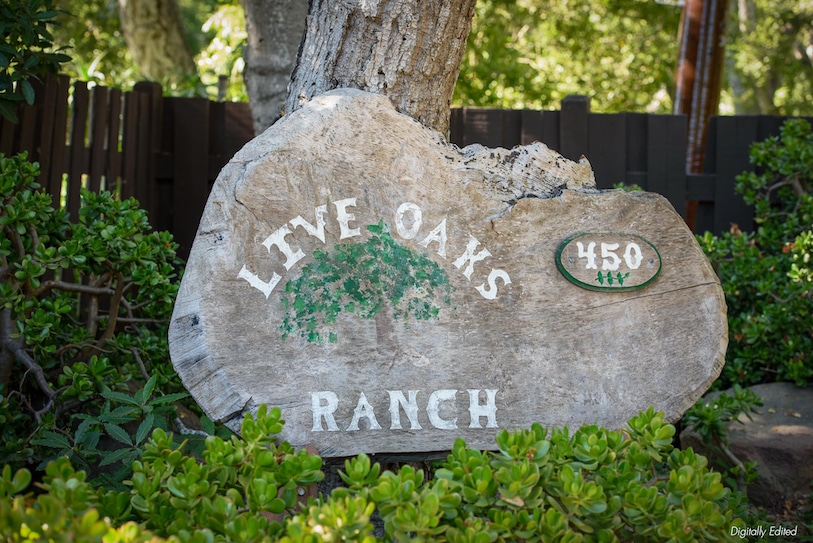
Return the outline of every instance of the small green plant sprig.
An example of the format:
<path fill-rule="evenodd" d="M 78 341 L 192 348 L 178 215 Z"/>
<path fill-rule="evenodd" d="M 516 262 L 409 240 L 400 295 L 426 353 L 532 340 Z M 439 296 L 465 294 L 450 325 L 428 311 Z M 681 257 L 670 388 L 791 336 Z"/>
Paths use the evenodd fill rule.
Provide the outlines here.
<path fill-rule="evenodd" d="M 813 332 L 809 325 L 813 312 L 813 295 L 810 250 L 813 240 L 813 132 L 808 121 L 791 118 L 782 127 L 780 136 L 753 145 L 750 152 L 752 163 L 759 169 L 738 176 L 736 188 L 747 203 L 754 205 L 756 228 L 755 232 L 743 232 L 736 226 L 719 237 L 708 233 L 697 238 L 720 277 L 728 306 L 730 336 L 726 364 L 715 388 L 730 388 L 734 383 L 745 386 L 764 382 L 789 381 L 805 387 L 813 378 Z"/>
<path fill-rule="evenodd" d="M 146 390 L 137 403 L 156 402 L 154 395 L 177 401 L 183 391 L 169 363 L 166 330 L 177 289 L 176 278 L 180 263 L 175 256 L 176 245 L 168 233 L 152 231 L 146 215 L 135 200 L 121 200 L 108 193 L 82 192 L 82 205 L 76 218 L 54 207 L 52 196 L 41 191 L 37 183 L 38 167 L 23 154 L 11 157 L 0 156 L 0 347 L 0 416 L 1 424 L 0 462 L 40 464 L 56 450 L 70 449 L 93 466 L 131 458 L 115 449 L 100 453 L 95 442 L 97 435 L 88 428 L 87 416 L 112 417 L 99 419 L 106 437 L 121 443 L 112 425 L 148 420 L 160 427 L 169 411 L 156 410 L 152 414 L 141 407 L 137 414 L 124 398 L 138 389 Z M 119 464 L 129 470 L 129 461 Z"/>
<path fill-rule="evenodd" d="M 725 474 L 728 486 L 747 494 L 747 486 L 755 480 L 758 475 L 756 462 L 742 462 L 729 448 L 727 425 L 733 422 L 744 423 L 739 417 L 744 416 L 750 419 L 752 413 L 758 413 L 757 408 L 763 405 L 762 400 L 750 389 L 734 385 L 731 395 L 724 392 L 717 395 L 712 399 L 703 398 L 687 411 L 681 420 L 685 427 L 697 432 L 705 444 L 711 444 L 720 455 L 715 459 L 721 472 Z"/>
<path fill-rule="evenodd" d="M 244 418 L 241 438 L 207 437 L 202 460 L 186 454 L 163 429 L 154 430 L 125 492 L 93 489 L 64 457 L 48 465 L 40 496 L 25 493 L 32 476 L 26 471 L 3 470 L 0 479 L 0 533 L 10 542 L 27 541 L 20 530 L 49 530 L 47 536 L 56 542 L 91 531 L 90 541 L 154 541 L 262 543 L 266 542 L 375 541 L 371 517 L 376 510 L 384 522 L 385 541 L 480 542 L 535 541 L 611 542 L 732 541 L 730 526 L 743 527 L 735 511 L 728 508 L 730 495 L 704 457 L 671 447 L 675 429 L 651 409 L 631 419 L 625 432 L 611 431 L 595 426 L 547 431 L 540 426 L 498 434 L 495 453 L 469 449 L 461 438 L 431 479 L 407 464 L 397 472 L 383 471 L 364 454 L 347 461 L 343 478 L 347 486 L 334 489 L 328 497 L 312 498 L 297 511 L 297 490 L 322 479 L 320 458 L 272 437 L 283 428 L 279 410 L 261 407 L 256 415 Z"/>
<path fill-rule="evenodd" d="M 282 300 L 285 315 L 281 327 L 283 339 L 296 332 L 309 342 L 329 341 L 334 343 L 338 338 L 333 331 L 324 332 L 324 328 L 335 322 L 340 312 L 345 311 L 366 319 L 372 319 L 392 308 L 395 318 L 425 320 L 436 318 L 441 308 L 435 304 L 436 297 L 447 305 L 451 303 L 451 287 L 447 273 L 428 257 L 395 242 L 383 221 L 367 227 L 372 235 L 365 242 L 337 244 L 332 252 L 313 251 L 314 262 L 305 265 L 299 278 L 287 282 Z"/>

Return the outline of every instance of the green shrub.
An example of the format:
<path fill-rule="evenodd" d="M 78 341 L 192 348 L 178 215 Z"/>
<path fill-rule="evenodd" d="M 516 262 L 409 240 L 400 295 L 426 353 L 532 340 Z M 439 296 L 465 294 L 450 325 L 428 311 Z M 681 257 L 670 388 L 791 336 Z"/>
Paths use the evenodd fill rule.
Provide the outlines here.
<path fill-rule="evenodd" d="M 44 74 L 57 72 L 61 63 L 67 62 L 70 58 L 61 52 L 64 48 L 53 50 L 53 37 L 48 29 L 48 25 L 53 23 L 57 13 L 53 8 L 53 0 L 16 0 L 0 3 L 0 28 L 2 28 L 3 41 L 0 45 L 0 115 L 12 122 L 17 122 L 15 111 L 18 104 L 23 102 L 32 105 L 36 95 L 30 79 L 37 79 Z"/>
<path fill-rule="evenodd" d="M 120 200 L 109 193 L 82 192 L 82 206 L 77 217 L 70 219 L 63 210 L 54 208 L 51 196 L 40 191 L 36 181 L 38 166 L 27 161 L 25 154 L 8 158 L 0 155 L 0 339 L 0 463 L 42 465 L 53 456 L 66 454 L 79 466 L 112 486 L 125 477 L 154 426 L 169 429 L 168 422 L 175 415 L 170 403 L 186 396 L 169 363 L 166 330 L 177 288 L 175 280 L 179 263 L 175 257 L 176 245 L 168 233 L 151 231 L 146 214 L 134 200 Z"/>
<path fill-rule="evenodd" d="M 49 464 L 39 497 L 24 493 L 30 480 L 29 472 L 4 469 L 0 483 L 0 525 L 13 527 L 3 535 L 7 541 L 26 541 L 21 526 L 35 530 L 46 523 L 52 540 L 69 540 L 61 534 L 88 534 L 82 540 L 123 541 L 147 541 L 151 535 L 176 541 L 295 542 L 338 541 L 375 541 L 371 519 L 375 511 L 383 518 L 386 541 L 607 541 L 731 541 L 730 526 L 743 526 L 728 505 L 731 494 L 722 484 L 720 475 L 709 470 L 705 457 L 671 447 L 675 429 L 651 409 L 631 419 L 623 433 L 586 425 L 572 433 L 567 429 L 549 431 L 540 427 L 498 434 L 496 453 L 470 450 L 461 439 L 430 480 L 407 464 L 396 473 L 384 472 L 364 454 L 346 462 L 345 484 L 323 499 L 311 498 L 301 510 L 294 512 L 299 488 L 321 480 L 321 459 L 304 451 L 294 452 L 288 443 L 278 443 L 269 435 L 282 430 L 279 410 L 262 407 L 256 417 L 245 417 L 241 438 L 208 437 L 201 460 L 185 454 L 164 430 L 155 430 L 134 470 L 129 491 L 95 490 L 64 458 Z M 288 513 L 285 517 L 273 517 L 270 513 Z"/>
<path fill-rule="evenodd" d="M 737 190 L 755 209 L 756 232 L 741 232 L 737 227 L 717 238 L 708 232 L 698 240 L 720 276 L 728 305 L 730 337 L 726 364 L 716 386 L 725 389 L 736 383 L 746 386 L 763 382 L 790 381 L 805 387 L 813 378 L 813 330 L 809 324 L 813 315 L 813 275 L 810 258 L 813 241 L 813 133 L 806 120 L 788 120 L 781 129 L 781 135 L 753 145 L 750 152 L 751 160 L 759 169 L 757 173 L 747 172 L 737 177 Z"/>

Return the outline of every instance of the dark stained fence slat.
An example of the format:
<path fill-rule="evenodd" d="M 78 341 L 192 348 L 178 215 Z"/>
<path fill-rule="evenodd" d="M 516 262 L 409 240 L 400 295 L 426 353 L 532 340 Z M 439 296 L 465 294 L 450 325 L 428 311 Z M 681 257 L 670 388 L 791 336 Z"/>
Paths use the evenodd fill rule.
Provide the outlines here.
<path fill-rule="evenodd" d="M 624 182 L 626 178 L 626 148 L 627 142 L 625 116 L 616 114 L 590 114 L 588 118 L 589 142 L 587 156 L 593 168 L 598 188 L 603 189 L 612 188 L 614 184 Z"/>
<path fill-rule="evenodd" d="M 502 110 L 502 140 L 499 146 L 507 149 L 511 149 L 521 144 L 521 128 L 522 124 L 520 111 L 516 110 Z"/>
<path fill-rule="evenodd" d="M 85 145 L 85 136 L 88 117 L 89 99 L 87 83 L 77 82 L 74 84 L 73 105 L 71 113 L 70 148 L 68 175 L 67 209 L 73 219 L 77 218 L 81 200 L 82 175 L 88 171 L 86 160 L 87 156 Z"/>
<path fill-rule="evenodd" d="M 69 101 L 70 79 L 66 76 L 59 76 L 56 80 L 55 112 L 53 129 L 54 135 L 51 157 L 51 165 L 47 183 L 48 191 L 57 198 L 61 195 L 63 176 L 66 172 L 66 158 L 68 146 L 67 139 L 67 131 L 69 112 Z"/>
<path fill-rule="evenodd" d="M 142 208 L 148 212 L 152 220 L 153 215 L 157 215 L 157 207 L 160 202 L 155 174 L 155 158 L 160 146 L 162 107 L 161 86 L 155 83 L 141 82 L 135 85 L 133 95 L 137 96 L 139 113 L 135 147 L 136 163 L 134 182 L 134 196 L 139 202 Z"/>
<path fill-rule="evenodd" d="M 217 153 L 222 156 L 222 164 L 224 165 L 249 141 L 254 138 L 254 131 L 250 108 L 248 103 L 244 102 L 225 102 L 225 110 L 223 146 Z"/>
<path fill-rule="evenodd" d="M 450 113 L 449 142 L 459 146 L 463 146 L 464 128 L 464 117 L 463 108 L 457 107 L 451 109 Z"/>
<path fill-rule="evenodd" d="M 712 174 L 687 174 L 686 179 L 686 194 L 687 200 L 703 203 L 713 203 L 715 196 L 714 186 L 716 179 L 716 175 Z M 697 232 L 702 234 L 702 231 Z"/>
<path fill-rule="evenodd" d="M 558 150 L 560 147 L 559 141 L 560 123 L 560 111 L 549 111 L 521 110 L 521 117 L 522 126 L 521 135 L 521 144 L 526 145 L 537 141 L 543 143 L 552 149 Z"/>
<path fill-rule="evenodd" d="M 36 103 L 33 105 L 23 104 L 19 111 L 19 122 L 20 126 L 18 134 L 19 142 L 19 149 L 22 151 L 27 151 L 29 155 L 29 160 L 38 161 L 37 146 L 35 142 L 37 119 L 40 107 Z M 38 89 L 41 86 L 37 85 Z"/>
<path fill-rule="evenodd" d="M 717 117 L 716 140 L 716 168 L 714 233 L 727 231 L 736 223 L 742 231 L 749 231 L 753 229 L 753 211 L 735 192 L 736 176 L 743 172 L 752 170 L 749 160 L 748 150 L 751 143 L 758 140 L 759 118 L 754 116 Z"/>
<path fill-rule="evenodd" d="M 121 89 L 112 89 L 110 95 L 110 113 L 109 126 L 106 144 L 107 160 L 105 172 L 107 189 L 113 191 L 117 189 L 117 185 L 122 175 L 122 154 L 120 148 L 120 137 L 122 121 L 123 99 Z"/>
<path fill-rule="evenodd" d="M 141 122 L 137 125 L 135 152 L 137 159 L 135 174 L 133 179 L 134 185 L 134 196 L 143 208 L 151 212 L 150 203 L 150 194 L 148 165 L 144 160 L 145 150 L 150 148 L 151 144 L 151 131 L 148 122 L 144 122 L 149 119 L 150 109 L 150 97 L 148 93 L 142 92 L 135 92 L 138 101 L 139 117 Z"/>
<path fill-rule="evenodd" d="M 201 99 L 170 99 L 173 103 L 174 149 L 173 204 L 173 231 L 176 242 L 180 245 L 179 252 L 183 259 L 188 255 L 202 213 L 208 196 L 209 120 L 209 100 Z"/>
<path fill-rule="evenodd" d="M 17 150 L 16 145 L 17 141 L 16 132 L 17 125 L 4 117 L 0 117 L 0 152 L 7 156 L 15 155 Z"/>
<path fill-rule="evenodd" d="M 140 110 L 139 93 L 129 92 L 124 95 L 124 108 L 122 134 L 122 178 L 120 188 L 120 195 L 121 199 L 127 199 L 135 196 L 136 179 L 138 152 L 138 121 Z"/>
<path fill-rule="evenodd" d="M 461 144 L 465 146 L 473 144 L 478 144 L 490 147 L 504 147 L 503 121 L 504 111 L 502 110 L 481 108 L 471 108 L 467 107 L 463 109 L 464 121 L 466 128 L 463 140 Z"/>
<path fill-rule="evenodd" d="M 44 82 L 42 93 L 38 98 L 42 105 L 42 112 L 40 129 L 38 161 L 40 165 L 40 183 L 48 193 L 52 195 L 54 203 L 58 204 L 59 191 L 52 188 L 49 181 L 52 177 L 51 170 L 54 166 L 53 161 L 53 148 L 55 144 L 55 125 L 54 120 L 56 115 L 57 105 L 58 83 L 56 77 L 47 77 Z M 64 143 L 64 131 L 61 135 Z"/>
<path fill-rule="evenodd" d="M 685 217 L 686 209 L 686 187 L 687 117 L 683 115 L 648 115 L 648 122 L 648 189 L 664 196 L 670 201 L 678 213 Z"/>
<path fill-rule="evenodd" d="M 90 128 L 89 135 L 89 149 L 88 188 L 94 192 L 99 192 L 101 188 L 101 182 L 105 172 L 106 162 L 106 147 L 110 110 L 110 93 L 107 88 L 96 86 L 91 91 Z"/>
<path fill-rule="evenodd" d="M 578 161 L 582 155 L 586 155 L 589 151 L 588 146 L 589 139 L 588 130 L 589 98 L 585 96 L 574 95 L 563 98 L 560 121 L 560 147 L 558 151 L 565 157 L 571 160 Z"/>
<path fill-rule="evenodd" d="M 625 159 L 626 175 L 626 183 L 629 185 L 637 185 L 646 191 L 648 188 L 648 178 L 647 169 L 648 165 L 647 156 L 648 149 L 647 144 L 648 115 L 643 113 L 624 113 L 626 128 L 626 155 Z"/>

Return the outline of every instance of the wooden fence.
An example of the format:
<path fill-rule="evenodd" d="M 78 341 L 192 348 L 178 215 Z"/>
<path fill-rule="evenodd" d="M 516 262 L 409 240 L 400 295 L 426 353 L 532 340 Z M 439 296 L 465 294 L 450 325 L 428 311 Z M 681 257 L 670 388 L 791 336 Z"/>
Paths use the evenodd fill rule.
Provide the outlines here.
<path fill-rule="evenodd" d="M 753 211 L 734 190 L 736 175 L 754 169 L 749 160 L 749 148 L 751 144 L 779 134 L 779 130 L 786 117 L 768 116 L 719 116 L 711 118 L 703 174 L 689 174 L 686 169 L 688 119 L 685 115 L 662 115 L 639 113 L 601 114 L 589 113 L 589 99 L 579 96 L 570 96 L 563 100 L 561 111 L 509 110 L 474 108 L 452 109 L 450 140 L 461 146 L 476 143 L 492 147 L 511 147 L 539 140 L 574 161 L 585 155 L 593 167 L 599 188 L 610 188 L 619 183 L 638 186 L 665 196 L 685 218 L 688 201 L 698 202 L 696 213 L 691 222 L 695 232 L 725 232 L 735 223 L 743 230 L 751 230 L 753 226 Z"/>
<path fill-rule="evenodd" d="M 148 212 L 154 228 L 171 231 L 180 245 L 179 255 L 187 256 L 212 183 L 223 166 L 254 135 L 248 103 L 212 102 L 204 98 L 165 98 L 158 84 L 138 83 L 131 93 L 97 86 L 89 89 L 86 83 L 76 82 L 71 86 L 66 76 L 47 80 L 37 93 L 37 102 L 32 106 L 23 106 L 19 112 L 20 123 L 14 124 L 3 119 L 0 129 L 0 152 L 8 155 L 27 150 L 29 159 L 39 161 L 41 169 L 40 183 L 74 216 L 80 206 L 80 188 L 116 190 L 121 197 L 135 197 Z"/>
<path fill-rule="evenodd" d="M 181 247 L 180 256 L 187 256 L 209 191 L 220 169 L 253 135 L 250 112 L 246 103 L 212 102 L 203 98 L 165 98 L 157 84 L 140 83 L 130 92 L 70 82 L 64 77 L 49 79 L 38 91 L 36 104 L 20 108 L 18 125 L 3 120 L 0 129 L 0 151 L 7 155 L 26 150 L 41 166 L 41 184 L 74 215 L 78 209 L 80 188 L 116 190 L 123 197 L 135 196 L 148 212 L 154 228 L 171 231 Z M 507 148 L 539 140 L 573 160 L 585 154 L 593 166 L 599 188 L 609 188 L 617 183 L 634 184 L 667 197 L 678 211 L 685 214 L 687 200 L 699 202 L 693 227 L 696 232 L 728 230 L 735 222 L 745 231 L 753 227 L 752 211 L 733 190 L 736 175 L 751 168 L 747 153 L 751 143 L 777 134 L 784 118 L 763 116 L 745 117 L 717 117 L 712 119 L 703 174 L 686 174 L 686 116 L 636 113 L 592 114 L 586 97 L 572 96 L 564 100 L 560 111 L 508 110 L 461 108 L 452 110 L 450 140 L 458 145 L 478 144 Z"/>

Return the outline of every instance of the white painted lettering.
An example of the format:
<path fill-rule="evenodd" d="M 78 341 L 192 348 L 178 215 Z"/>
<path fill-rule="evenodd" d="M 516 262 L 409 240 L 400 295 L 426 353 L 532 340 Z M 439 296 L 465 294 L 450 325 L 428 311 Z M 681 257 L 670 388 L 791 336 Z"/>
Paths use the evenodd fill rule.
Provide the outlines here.
<path fill-rule="evenodd" d="M 329 431 L 338 431 L 339 429 L 335 421 L 333 414 L 336 410 L 338 406 L 338 398 L 335 392 L 329 391 L 311 392 L 311 402 L 313 417 L 313 425 L 312 432 L 323 431 L 322 421 L 323 417 Z"/>
<path fill-rule="evenodd" d="M 626 249 L 624 255 L 624 259 L 626 264 L 630 269 L 634 270 L 639 268 L 643 258 L 642 252 L 640 246 L 636 243 L 632 242 L 626 245 Z"/>
<path fill-rule="evenodd" d="M 442 222 L 425 237 L 419 244 L 427 249 L 430 243 L 434 242 L 438 242 L 438 249 L 437 254 L 446 259 L 446 245 L 447 241 L 446 222 L 445 217 Z"/>
<path fill-rule="evenodd" d="M 402 429 L 400 418 L 400 409 L 402 407 L 409 420 L 411 430 L 420 430 L 422 428 L 418 421 L 417 390 L 408 390 L 409 399 L 407 400 L 402 391 L 396 391 L 388 390 L 390 401 L 389 409 L 391 418 L 391 424 L 390 429 Z"/>
<path fill-rule="evenodd" d="M 284 239 L 286 235 L 293 234 L 288 225 L 283 225 L 262 242 L 262 245 L 266 247 L 270 253 L 272 245 L 277 247 L 283 254 L 286 258 L 285 267 L 287 271 L 300 260 L 305 257 L 304 252 L 300 249 L 295 252 Z"/>
<path fill-rule="evenodd" d="M 361 233 L 359 228 L 349 228 L 349 221 L 355 221 L 356 219 L 355 215 L 347 212 L 346 207 L 356 207 L 356 198 L 349 198 L 333 202 L 337 210 L 337 220 L 340 226 L 340 240 L 360 235 Z"/>
<path fill-rule="evenodd" d="M 480 424 L 480 417 L 487 417 L 486 428 L 497 428 L 496 413 L 497 409 L 496 404 L 496 389 L 486 389 L 486 405 L 479 405 L 479 389 L 468 389 L 470 403 L 469 410 L 471 420 L 469 428 L 483 428 Z"/>
<path fill-rule="evenodd" d="M 601 245 L 601 255 L 603 259 L 602 270 L 616 271 L 619 267 L 621 260 L 619 256 L 612 251 L 619 249 L 619 243 L 614 243 L 610 244 L 602 242 Z"/>
<path fill-rule="evenodd" d="M 435 428 L 448 430 L 457 429 L 457 416 L 450 420 L 442 419 L 439 413 L 441 402 L 448 401 L 454 402 L 457 390 L 449 389 L 436 390 L 430 395 L 426 409 L 430 422 Z"/>
<path fill-rule="evenodd" d="M 465 251 L 454 263 L 454 266 L 459 269 L 468 262 L 467 266 L 463 273 L 469 281 L 471 278 L 475 263 L 483 260 L 492 254 L 486 249 L 484 249 L 475 255 L 474 252 L 479 244 L 478 240 L 471 235 Z"/>
<path fill-rule="evenodd" d="M 405 202 L 399 206 L 396 212 L 395 219 L 396 232 L 404 239 L 414 239 L 419 231 L 422 224 L 422 211 L 415 203 Z M 407 228 L 404 221 L 407 213 L 412 214 L 412 223 L 411 227 Z"/>
<path fill-rule="evenodd" d="M 359 430 L 359 422 L 361 418 L 367 418 L 369 423 L 369 430 L 379 430 L 382 429 L 376 419 L 372 405 L 368 401 L 365 394 L 361 391 L 356 408 L 354 410 L 354 415 L 349 426 L 347 427 L 346 431 L 355 431 Z"/>
<path fill-rule="evenodd" d="M 591 242 L 589 243 L 586 251 L 581 241 L 577 241 L 576 243 L 578 251 L 578 258 L 587 258 L 587 262 L 586 269 L 597 269 L 597 265 L 595 263 L 596 254 L 595 253 L 595 248 L 596 242 Z"/>
<path fill-rule="evenodd" d="M 246 280 L 250 285 L 263 293 L 267 299 L 275 287 L 281 279 L 280 275 L 274 272 L 270 280 L 267 282 L 262 281 L 257 275 L 251 272 L 243 265 L 237 277 Z"/>
<path fill-rule="evenodd" d="M 496 281 L 498 278 L 502 280 L 505 285 L 510 284 L 511 280 L 508 274 L 503 269 L 492 269 L 487 279 L 488 285 L 488 290 L 485 283 L 475 288 L 485 299 L 492 300 L 497 297 L 497 288 Z"/>
<path fill-rule="evenodd" d="M 315 215 L 316 227 L 301 217 L 301 214 L 289 222 L 294 228 L 301 227 L 310 235 L 319 239 L 323 243 L 325 243 L 325 226 L 326 222 L 325 215 L 327 212 L 327 205 L 322 205 L 315 208 Z"/>

